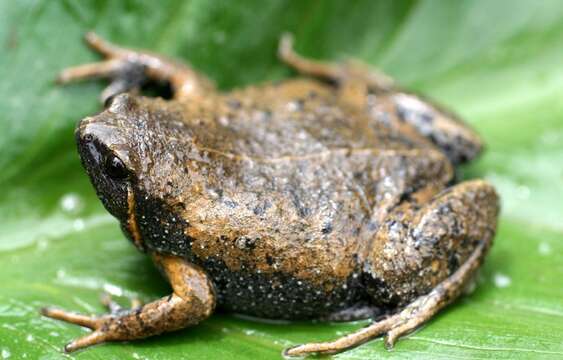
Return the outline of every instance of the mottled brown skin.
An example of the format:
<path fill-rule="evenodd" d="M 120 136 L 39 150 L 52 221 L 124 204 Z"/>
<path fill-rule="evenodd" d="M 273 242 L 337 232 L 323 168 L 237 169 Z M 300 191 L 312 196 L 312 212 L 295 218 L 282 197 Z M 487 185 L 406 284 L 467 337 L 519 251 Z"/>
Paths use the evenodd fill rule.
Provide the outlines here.
<path fill-rule="evenodd" d="M 66 346 L 69 351 L 101 342 L 141 338 L 193 325 L 209 316 L 215 307 L 265 318 L 350 320 L 385 314 L 389 317 L 333 342 L 302 345 L 285 351 L 288 356 L 339 352 L 386 333 L 387 346 L 425 321 L 459 295 L 482 262 L 494 235 L 498 210 L 498 198 L 492 186 L 478 179 L 454 185 L 454 167 L 475 157 L 482 147 L 478 135 L 455 117 L 418 96 L 399 89 L 390 79 L 357 63 L 331 64 L 307 60 L 293 52 L 289 37 L 282 40 L 279 57 L 307 77 L 250 87 L 226 93 L 215 91 L 211 82 L 190 68 L 149 53 L 118 48 L 89 33 L 87 41 L 108 60 L 63 71 L 61 82 L 94 77 L 110 77 L 113 81 L 102 95 L 108 106 L 101 114 L 80 121 L 76 134 L 81 159 L 106 209 L 120 220 L 125 233 L 139 249 L 151 255 L 171 283 L 173 294 L 140 308 L 92 318 L 47 308 L 43 314 L 92 328 L 95 332 Z M 133 95 L 146 80 L 170 83 L 175 94 L 172 101 Z"/>

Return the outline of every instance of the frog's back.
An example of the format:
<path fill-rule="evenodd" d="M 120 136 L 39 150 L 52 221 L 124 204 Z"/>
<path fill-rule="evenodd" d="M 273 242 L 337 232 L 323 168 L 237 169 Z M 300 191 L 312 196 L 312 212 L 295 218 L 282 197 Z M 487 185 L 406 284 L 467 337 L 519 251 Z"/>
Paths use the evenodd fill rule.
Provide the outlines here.
<path fill-rule="evenodd" d="M 268 294 L 295 303 L 311 297 L 310 306 L 294 306 L 295 311 L 307 316 L 339 309 L 357 301 L 360 267 L 368 246 L 385 214 L 406 192 L 410 192 L 430 181 L 450 176 L 451 168 L 444 156 L 427 141 L 408 129 L 399 128 L 384 118 L 393 114 L 382 114 L 382 121 L 376 121 L 350 106 L 338 102 L 336 93 L 331 87 L 308 80 L 295 80 L 278 85 L 240 90 L 217 100 L 214 118 L 205 118 L 205 111 L 189 110 L 201 114 L 200 124 L 192 129 L 196 149 L 200 152 L 197 173 L 206 173 L 199 186 L 203 189 L 200 198 L 187 204 L 186 217 L 190 219 L 187 234 L 192 240 L 190 253 L 194 262 L 199 263 L 212 273 L 222 296 L 231 309 L 271 317 L 295 317 L 287 303 L 264 311 L 250 305 L 256 293 L 240 295 L 240 284 L 255 283 Z M 289 284 L 302 290 L 282 291 Z"/>
<path fill-rule="evenodd" d="M 298 79 L 260 87 L 251 87 L 235 91 L 217 99 L 215 105 L 215 116 L 205 124 L 213 127 L 211 132 L 209 128 L 197 135 L 204 145 L 223 152 L 237 154 L 251 158 L 272 159 L 290 157 L 314 156 L 328 151 L 356 149 L 376 149 L 397 150 L 434 148 L 429 141 L 397 118 L 394 101 L 387 97 L 370 97 L 368 101 L 378 101 L 378 114 L 368 114 L 352 105 L 340 102 L 336 88 L 313 80 L 305 79 Z"/>

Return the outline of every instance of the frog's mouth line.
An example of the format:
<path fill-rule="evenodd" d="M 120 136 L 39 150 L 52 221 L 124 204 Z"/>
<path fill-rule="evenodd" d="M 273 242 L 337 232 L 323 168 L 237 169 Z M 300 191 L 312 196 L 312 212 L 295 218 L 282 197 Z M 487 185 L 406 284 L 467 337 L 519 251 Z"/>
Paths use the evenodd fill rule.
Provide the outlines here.
<path fill-rule="evenodd" d="M 144 252 L 145 250 L 145 245 L 142 238 L 138 225 L 136 217 L 135 208 L 136 206 L 133 192 L 130 185 L 127 188 L 127 192 L 128 216 L 126 225 L 127 229 L 131 235 L 134 245 L 140 250 Z"/>

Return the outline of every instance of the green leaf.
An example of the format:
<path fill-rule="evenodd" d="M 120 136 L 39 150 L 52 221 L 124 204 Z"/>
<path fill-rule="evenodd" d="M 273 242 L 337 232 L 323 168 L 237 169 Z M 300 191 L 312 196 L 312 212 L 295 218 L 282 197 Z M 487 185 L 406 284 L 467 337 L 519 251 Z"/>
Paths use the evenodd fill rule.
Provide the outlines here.
<path fill-rule="evenodd" d="M 102 312 L 98 297 L 103 290 L 149 300 L 166 294 L 169 290 L 150 262 L 124 239 L 115 220 L 102 208 L 80 166 L 74 144 L 73 131 L 76 121 L 99 110 L 98 95 L 104 84 L 92 82 L 64 87 L 54 86 L 53 79 L 62 68 L 98 59 L 81 43 L 81 35 L 91 29 L 119 44 L 150 49 L 183 59 L 210 76 L 224 89 L 291 76 L 291 72 L 276 60 L 275 49 L 281 32 L 293 31 L 299 52 L 326 60 L 354 56 L 380 67 L 404 84 L 435 98 L 462 114 L 487 139 L 487 154 L 463 171 L 466 178 L 482 177 L 493 182 L 501 194 L 503 207 L 499 231 L 475 291 L 439 314 L 423 328 L 399 342 L 393 352 L 387 352 L 379 339 L 337 356 L 344 358 L 563 358 L 563 212 L 561 192 L 563 185 L 563 4 L 560 0 L 390 1 L 256 1 L 235 2 L 202 0 L 182 1 L 69 1 L 25 0 L 0 2 L 0 310 L 0 357 L 19 359 L 77 358 L 82 359 L 279 358 L 283 347 L 313 340 L 327 340 L 361 327 L 365 322 L 343 324 L 298 322 L 289 324 L 263 323 L 219 313 L 198 326 L 175 333 L 130 343 L 101 345 L 73 355 L 63 355 L 60 348 L 66 342 L 85 333 L 81 328 L 39 317 L 38 307 L 51 304 L 82 312 Z"/>

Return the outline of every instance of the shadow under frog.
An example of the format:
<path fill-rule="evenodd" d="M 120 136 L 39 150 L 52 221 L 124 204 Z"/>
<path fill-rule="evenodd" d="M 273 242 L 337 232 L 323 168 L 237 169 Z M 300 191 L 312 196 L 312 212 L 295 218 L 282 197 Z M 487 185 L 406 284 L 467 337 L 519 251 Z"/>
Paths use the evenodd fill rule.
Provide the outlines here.
<path fill-rule="evenodd" d="M 390 348 L 399 336 L 409 333 L 459 296 L 483 261 L 495 233 L 498 210 L 497 194 L 487 182 L 476 180 L 454 184 L 455 167 L 476 157 L 482 146 L 477 134 L 451 114 L 414 94 L 401 90 L 391 79 L 358 63 L 330 64 L 302 58 L 292 50 L 290 38 L 281 40 L 280 58 L 305 76 L 276 84 L 263 84 L 219 94 L 210 81 L 189 67 L 151 53 L 120 48 L 89 33 L 87 42 L 108 59 L 66 70 L 59 77 L 61 83 L 100 76 L 113 79 L 101 96 L 107 107 L 101 114 L 81 120 L 75 134 L 83 164 L 105 208 L 120 221 L 123 231 L 140 251 L 147 252 L 172 286 L 172 294 L 145 305 L 136 304 L 129 310 L 119 309 L 101 317 L 90 317 L 52 308 L 43 309 L 44 315 L 91 328 L 91 333 L 66 345 L 67 352 L 102 342 L 139 339 L 197 324 L 212 314 L 216 307 L 262 318 L 350 320 L 385 315 L 367 327 L 331 342 L 304 344 L 285 350 L 287 356 L 340 352 L 383 334 Z M 134 95 L 145 81 L 169 82 L 174 94 L 172 101 Z M 104 300 L 110 309 L 117 309 L 110 299 Z"/>

